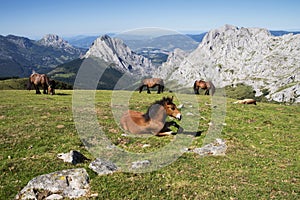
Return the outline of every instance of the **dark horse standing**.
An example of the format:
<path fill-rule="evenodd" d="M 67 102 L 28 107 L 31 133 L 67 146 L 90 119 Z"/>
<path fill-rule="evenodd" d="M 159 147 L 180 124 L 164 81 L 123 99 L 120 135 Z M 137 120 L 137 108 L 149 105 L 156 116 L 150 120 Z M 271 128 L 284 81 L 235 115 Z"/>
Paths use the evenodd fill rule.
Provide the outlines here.
<path fill-rule="evenodd" d="M 30 75 L 27 89 L 30 90 L 32 88 L 32 84 L 33 85 L 36 91 L 36 94 L 41 94 L 40 89 L 39 91 L 39 86 L 41 86 L 43 90 L 43 93 L 46 94 L 48 93 L 52 95 L 55 93 L 55 82 L 54 80 L 50 80 L 46 74 L 42 74 L 34 73 Z"/>
<path fill-rule="evenodd" d="M 147 78 L 149 79 L 144 79 L 142 82 L 141 86 L 139 88 L 139 92 L 141 93 L 145 85 L 147 88 L 147 93 L 150 94 L 150 92 L 149 88 L 153 88 L 157 86 L 158 86 L 158 92 L 156 93 L 160 94 L 162 92 L 163 94 L 164 87 L 164 83 L 163 79 L 159 78 Z"/>
<path fill-rule="evenodd" d="M 211 95 L 213 96 L 215 92 L 215 88 L 214 84 L 210 81 L 206 82 L 202 80 L 196 80 L 194 83 L 193 89 L 194 87 L 194 92 L 195 94 L 199 94 L 199 88 L 203 89 L 204 91 L 205 89 L 205 95 L 209 95 L 210 94 L 209 92 L 211 91 Z"/>

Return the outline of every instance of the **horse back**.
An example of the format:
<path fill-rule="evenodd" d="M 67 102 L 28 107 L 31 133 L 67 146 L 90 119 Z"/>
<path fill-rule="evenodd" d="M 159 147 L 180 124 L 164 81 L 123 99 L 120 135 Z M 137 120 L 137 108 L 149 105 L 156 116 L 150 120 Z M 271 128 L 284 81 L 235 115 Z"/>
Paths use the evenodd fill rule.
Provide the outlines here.
<path fill-rule="evenodd" d="M 160 85 L 164 86 L 164 84 L 163 79 L 159 78 L 150 78 L 148 79 L 144 79 L 143 81 L 143 85 L 148 85 L 148 87 L 154 87 L 156 85 Z"/>
<path fill-rule="evenodd" d="M 136 134 L 147 133 L 146 128 L 149 123 L 146 118 L 145 118 L 143 113 L 137 111 L 129 110 L 125 112 L 121 118 L 120 123 L 122 128 L 126 131 L 128 131 L 134 134 Z"/>
<path fill-rule="evenodd" d="M 124 113 L 121 119 L 121 126 L 122 124 L 124 125 L 125 123 L 130 126 L 137 125 L 141 126 L 145 126 L 147 124 L 147 120 L 145 118 L 143 113 L 137 111 L 129 110 L 128 111 Z"/>

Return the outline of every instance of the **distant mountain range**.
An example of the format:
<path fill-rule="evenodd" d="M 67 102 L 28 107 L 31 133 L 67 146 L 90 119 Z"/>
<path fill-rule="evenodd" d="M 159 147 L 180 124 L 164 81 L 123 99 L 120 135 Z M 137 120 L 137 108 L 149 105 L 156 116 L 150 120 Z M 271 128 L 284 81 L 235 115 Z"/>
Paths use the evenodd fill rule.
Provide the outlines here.
<path fill-rule="evenodd" d="M 124 38 L 119 38 L 121 39 L 134 51 L 139 48 L 143 48 L 147 46 L 141 44 L 147 44 L 151 43 L 157 45 L 157 43 L 163 39 L 167 38 L 163 36 L 158 36 L 160 37 L 150 39 L 146 38 L 146 39 L 136 38 L 138 37 Z M 74 46 L 88 49 L 92 44 L 99 36 L 100 35 L 90 36 L 80 35 L 78 36 L 70 37 L 66 39 L 70 44 Z M 204 37 L 207 33 L 208 32 L 202 32 L 204 33 L 194 34 L 189 34 L 183 35 L 185 34 L 180 34 L 181 38 L 186 36 L 194 40 L 195 42 L 200 43 Z M 270 30 L 270 33 L 274 36 L 281 36 L 283 35 L 292 33 L 293 34 L 299 34 L 300 32 L 300 31 L 292 31 L 274 30 Z M 119 36 L 113 33 L 109 33 L 111 34 L 105 34 L 111 37 L 117 36 Z M 133 45 L 135 44 L 133 43 L 140 43 L 137 47 Z M 167 44 L 162 47 L 167 48 Z M 154 48 L 158 47 L 157 46 L 153 47 L 153 45 L 151 46 Z M 162 42 L 166 43 L 165 41 Z M 181 48 L 184 50 L 186 49 Z M 186 37 L 185 40 L 187 40 Z M 190 47 L 187 48 L 190 49 Z"/>
<path fill-rule="evenodd" d="M 264 95 L 270 100 L 296 102 L 300 102 L 300 48 L 300 37 L 299 32 L 278 31 L 270 31 L 260 28 L 240 28 L 229 25 L 198 35 L 173 35 L 154 37 L 140 37 L 135 40 L 133 36 L 121 39 L 114 36 L 105 35 L 97 37 L 79 37 L 75 40 L 66 41 L 55 35 L 47 35 L 40 40 L 36 41 L 27 38 L 15 36 L 0 36 L 0 77 L 26 77 L 34 70 L 40 73 L 48 73 L 52 78 L 73 84 L 80 67 L 90 59 L 97 61 L 98 60 L 106 64 L 98 66 L 105 71 L 98 85 L 98 89 L 113 89 L 115 85 L 124 74 L 132 81 L 153 76 L 164 78 L 168 82 L 176 82 L 181 87 L 191 88 L 192 82 L 196 79 L 213 80 L 217 87 L 232 86 L 242 83 L 252 86 L 257 96 Z M 89 41 L 89 49 L 76 47 L 76 43 Z"/>
<path fill-rule="evenodd" d="M 30 75 L 32 71 L 36 71 L 40 73 L 45 73 L 56 67 L 58 65 L 72 60 L 77 58 L 81 55 L 85 53 L 86 49 L 78 48 L 74 47 L 68 43 L 58 36 L 49 34 L 44 37 L 40 40 L 36 41 L 23 37 L 20 37 L 12 35 L 4 36 L 0 36 L 0 77 L 26 77 Z"/>
<path fill-rule="evenodd" d="M 166 50 L 171 51 L 175 48 L 180 48 L 184 50 L 191 50 L 195 49 L 206 33 L 204 33 L 195 35 L 189 34 L 186 35 L 182 34 L 164 35 L 151 38 L 147 37 L 144 37 L 136 35 L 125 35 L 105 34 L 111 37 L 115 37 L 123 40 L 126 45 L 130 47 L 134 51 L 138 51 L 143 48 L 157 48 Z M 99 36 L 76 36 L 67 39 L 70 44 L 77 47 L 85 48 L 87 49 L 91 47 L 93 43 Z"/>

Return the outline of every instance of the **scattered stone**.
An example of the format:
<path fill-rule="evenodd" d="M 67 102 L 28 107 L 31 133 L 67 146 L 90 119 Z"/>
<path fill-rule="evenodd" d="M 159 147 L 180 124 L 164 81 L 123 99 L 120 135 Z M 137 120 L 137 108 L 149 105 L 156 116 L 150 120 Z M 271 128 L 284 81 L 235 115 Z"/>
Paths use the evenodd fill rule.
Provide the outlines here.
<path fill-rule="evenodd" d="M 144 148 L 152 146 L 149 144 L 145 144 L 141 147 Z"/>
<path fill-rule="evenodd" d="M 179 109 L 184 108 L 184 104 L 181 104 L 176 107 Z"/>
<path fill-rule="evenodd" d="M 98 197 L 98 193 L 95 193 L 90 195 L 91 198 L 96 197 Z"/>
<path fill-rule="evenodd" d="M 149 166 L 151 163 L 149 160 L 144 160 L 140 161 L 132 162 L 132 167 L 131 165 L 132 169 L 139 169 L 140 168 Z"/>
<path fill-rule="evenodd" d="M 201 156 L 213 155 L 217 156 L 220 155 L 225 155 L 227 147 L 225 140 L 223 140 L 219 138 L 217 138 L 214 142 L 206 145 L 200 148 L 196 148 L 188 151 L 193 152 L 199 154 Z"/>
<path fill-rule="evenodd" d="M 71 169 L 59 171 L 35 177 L 35 178 L 28 182 L 27 186 L 26 186 L 16 195 L 15 199 L 55 199 L 54 197 L 58 197 L 56 199 L 63 198 L 77 198 L 81 197 L 86 196 L 89 191 L 90 186 L 89 185 L 89 177 L 85 169 L 81 168 L 76 169 Z"/>
<path fill-rule="evenodd" d="M 188 112 L 187 111 L 186 116 L 194 116 L 194 114 L 190 112 Z"/>
<path fill-rule="evenodd" d="M 64 125 L 57 125 L 56 128 L 61 129 L 65 127 Z"/>
<path fill-rule="evenodd" d="M 112 162 L 103 160 L 99 158 L 95 158 L 97 159 L 90 163 L 89 168 L 91 169 L 99 175 L 102 175 L 109 174 L 113 173 L 118 170 L 118 167 L 113 163 Z"/>
<path fill-rule="evenodd" d="M 79 152 L 75 150 L 72 150 L 68 153 L 61 153 L 56 156 L 60 159 L 61 159 L 65 162 L 71 163 L 75 165 L 79 163 L 82 163 L 89 159 L 84 156 L 84 155 Z"/>

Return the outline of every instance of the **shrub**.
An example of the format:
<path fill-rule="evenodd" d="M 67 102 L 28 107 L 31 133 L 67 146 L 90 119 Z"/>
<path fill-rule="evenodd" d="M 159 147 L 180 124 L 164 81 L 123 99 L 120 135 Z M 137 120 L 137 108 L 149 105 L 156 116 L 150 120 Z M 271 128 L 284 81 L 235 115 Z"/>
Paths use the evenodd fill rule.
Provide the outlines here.
<path fill-rule="evenodd" d="M 251 86 L 243 84 L 244 83 L 240 83 L 235 86 L 227 86 L 225 87 L 226 95 L 227 97 L 236 99 L 240 99 L 251 98 L 255 99 L 255 92 Z"/>

